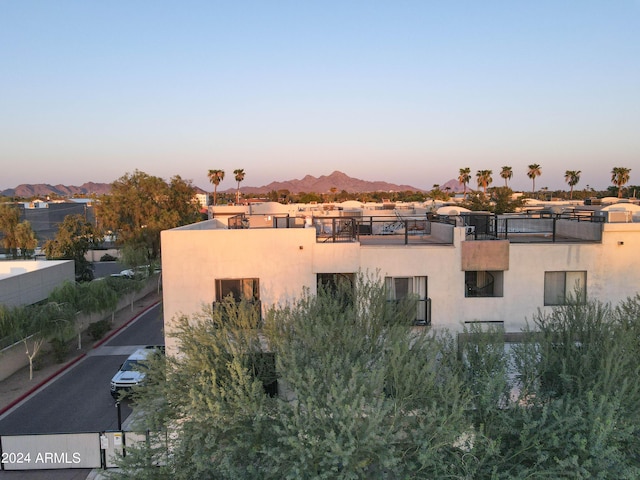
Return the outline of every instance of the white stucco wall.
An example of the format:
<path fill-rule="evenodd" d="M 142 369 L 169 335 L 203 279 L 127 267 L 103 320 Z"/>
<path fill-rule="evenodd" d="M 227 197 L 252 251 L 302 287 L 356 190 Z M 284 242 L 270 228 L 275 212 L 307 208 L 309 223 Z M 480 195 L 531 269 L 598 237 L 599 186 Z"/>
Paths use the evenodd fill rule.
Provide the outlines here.
<path fill-rule="evenodd" d="M 315 229 L 279 229 L 203 230 L 174 229 L 162 232 L 162 249 L 163 291 L 165 330 L 171 331 L 171 320 L 181 314 L 190 315 L 201 311 L 203 305 L 210 305 L 215 299 L 215 280 L 223 278 L 260 278 L 260 297 L 264 308 L 297 297 L 304 287 L 315 288 L 316 278 L 313 269 L 315 238 Z M 172 339 L 166 338 L 167 348 L 172 349 Z"/>
<path fill-rule="evenodd" d="M 210 304 L 215 298 L 215 280 L 219 278 L 260 278 L 260 297 L 264 307 L 296 298 L 305 286 L 315 291 L 317 273 L 345 273 L 362 271 L 383 276 L 427 276 L 428 296 L 432 302 L 432 325 L 436 328 L 460 329 L 465 321 L 502 321 L 509 332 L 520 331 L 539 309 L 549 312 L 551 307 L 544 307 L 544 277 L 546 271 L 587 271 L 587 294 L 589 298 L 615 303 L 638 293 L 640 283 L 640 224 L 604 224 L 602 243 L 510 243 L 509 248 L 509 268 L 503 271 L 503 297 L 465 297 L 465 274 L 461 266 L 461 243 L 464 237 L 464 228 L 455 228 L 453 245 L 361 245 L 357 243 L 316 243 L 315 229 L 275 229 L 207 230 L 201 224 L 197 227 L 170 230 L 162 233 L 165 328 L 170 331 L 172 319 L 177 315 L 199 312 L 203 304 Z"/>

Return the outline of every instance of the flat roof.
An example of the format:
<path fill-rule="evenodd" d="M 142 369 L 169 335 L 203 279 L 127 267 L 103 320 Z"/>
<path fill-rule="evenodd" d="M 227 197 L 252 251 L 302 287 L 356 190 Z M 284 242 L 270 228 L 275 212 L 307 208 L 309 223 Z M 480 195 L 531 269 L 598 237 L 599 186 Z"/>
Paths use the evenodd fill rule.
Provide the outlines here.
<path fill-rule="evenodd" d="M 18 276 L 24 274 L 53 267 L 68 262 L 73 262 L 73 260 L 8 260 L 4 261 L 0 261 L 0 279 L 4 279 Z"/>

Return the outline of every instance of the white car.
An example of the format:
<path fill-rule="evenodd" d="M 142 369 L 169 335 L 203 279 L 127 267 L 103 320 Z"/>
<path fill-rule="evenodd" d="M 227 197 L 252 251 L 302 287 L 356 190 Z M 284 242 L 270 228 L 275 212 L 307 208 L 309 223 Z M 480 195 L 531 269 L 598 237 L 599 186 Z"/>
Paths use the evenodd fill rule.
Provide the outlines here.
<path fill-rule="evenodd" d="M 138 349 L 128 357 L 126 361 L 121 365 L 118 371 L 111 380 L 110 387 L 110 391 L 113 398 L 118 399 L 121 391 L 127 391 L 139 384 L 144 380 L 145 374 L 144 369 L 147 368 L 145 362 L 153 353 L 165 351 L 163 346 L 146 346 L 148 347 Z"/>

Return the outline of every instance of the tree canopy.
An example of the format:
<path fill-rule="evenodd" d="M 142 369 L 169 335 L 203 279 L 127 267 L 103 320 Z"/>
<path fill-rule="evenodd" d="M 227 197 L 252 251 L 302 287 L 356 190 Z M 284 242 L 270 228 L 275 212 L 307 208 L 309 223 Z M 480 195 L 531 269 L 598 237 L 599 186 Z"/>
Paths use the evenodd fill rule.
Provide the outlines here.
<path fill-rule="evenodd" d="M 2 245 L 11 255 L 15 259 L 20 257 L 27 258 L 31 256 L 37 245 L 37 241 L 35 233 L 32 228 L 30 222 L 24 220 L 20 222 L 20 211 L 17 206 L 9 204 L 0 204 L 0 231 L 3 234 Z"/>
<path fill-rule="evenodd" d="M 101 228 L 116 235 L 118 243 L 142 246 L 147 248 L 149 259 L 158 258 L 160 251 L 160 231 L 196 222 L 199 218 L 199 206 L 195 198 L 195 190 L 190 181 L 183 180 L 180 176 L 175 176 L 167 183 L 162 179 L 137 170 L 132 174 L 126 174 L 111 184 L 111 193 L 102 197 L 96 208 Z"/>
<path fill-rule="evenodd" d="M 90 262 L 86 260 L 85 255 L 92 245 L 96 245 L 99 241 L 97 233 L 93 225 L 81 214 L 66 215 L 63 221 L 58 227 L 58 231 L 54 239 L 45 242 L 44 249 L 47 259 L 74 259 L 76 279 L 80 281 L 89 281 L 93 279 L 93 271 Z"/>
<path fill-rule="evenodd" d="M 316 296 L 306 292 L 292 304 L 271 309 L 263 322 L 254 304 L 229 299 L 195 317 L 178 319 L 179 355 L 158 359 L 149 369 L 147 384 L 134 394 L 141 415 L 138 428 L 151 431 L 151 441 L 131 446 L 120 463 L 127 478 L 291 478 L 462 478 L 485 479 L 541 478 L 637 478 L 640 474 L 640 368 L 637 363 L 640 310 L 640 296 L 629 300 L 615 308 L 592 302 L 575 302 L 534 318 L 518 345 L 505 345 L 503 332 L 473 328 L 458 336 L 411 326 L 412 300 L 399 304 L 387 302 L 383 284 L 361 277 L 353 288 L 344 283 L 338 292 L 320 289 Z"/>

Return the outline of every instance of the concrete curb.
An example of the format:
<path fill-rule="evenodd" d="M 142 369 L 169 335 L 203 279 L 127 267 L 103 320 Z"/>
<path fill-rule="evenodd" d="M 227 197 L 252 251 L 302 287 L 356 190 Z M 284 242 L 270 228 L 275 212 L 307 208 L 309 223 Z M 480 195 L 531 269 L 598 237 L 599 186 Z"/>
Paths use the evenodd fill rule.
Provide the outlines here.
<path fill-rule="evenodd" d="M 4 407 L 0 408 L 0 416 L 12 408 L 59 375 L 83 359 L 88 354 L 82 353 L 72 360 L 34 386 Z M 143 309 L 133 317 L 111 332 L 105 337 L 93 345 L 92 349 L 95 349 L 117 334 L 146 312 L 160 303 L 160 301 L 157 301 Z"/>

